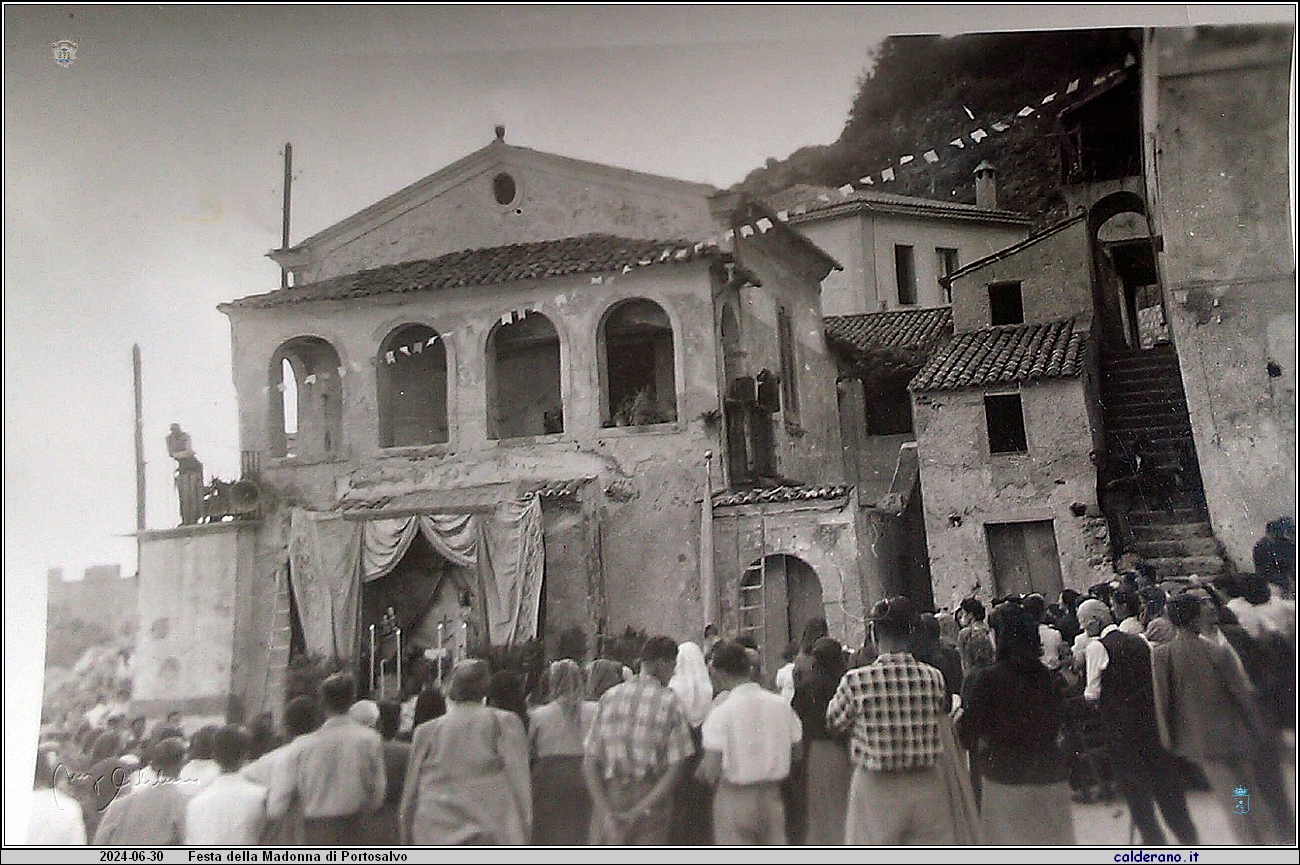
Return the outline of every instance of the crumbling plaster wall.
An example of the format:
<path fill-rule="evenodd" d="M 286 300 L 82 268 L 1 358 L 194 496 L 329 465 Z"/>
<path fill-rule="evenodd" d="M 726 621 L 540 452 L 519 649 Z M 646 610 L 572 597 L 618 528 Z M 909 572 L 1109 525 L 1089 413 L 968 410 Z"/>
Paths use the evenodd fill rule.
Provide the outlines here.
<path fill-rule="evenodd" d="M 1092 269 L 1091 247 L 1086 220 L 1080 220 L 1021 249 L 1005 258 L 991 261 L 953 279 L 953 318 L 955 331 L 959 333 L 991 326 L 991 319 L 988 284 L 1001 281 L 1021 281 L 1024 322 L 1040 323 L 1077 317 L 1090 324 L 1093 316 Z"/>
<path fill-rule="evenodd" d="M 996 594 L 984 524 L 1053 519 L 1064 587 L 1082 590 L 1111 575 L 1108 531 L 1096 501 L 1096 473 L 1089 459 L 1092 443 L 1083 384 L 1078 378 L 1022 384 L 1020 388 L 1025 421 L 1028 454 L 990 456 L 983 399 L 985 394 L 1007 391 L 975 388 L 913 394 L 927 537 L 935 604 L 952 609 L 965 596 L 977 595 L 987 600 Z M 1074 516 L 1070 507 L 1078 502 L 1088 510 L 1084 516 Z"/>
<path fill-rule="evenodd" d="M 1156 31 L 1157 73 L 1146 78 L 1146 98 L 1156 104 L 1148 131 L 1148 182 L 1155 189 L 1157 230 L 1164 236 L 1164 252 L 1159 256 L 1170 324 L 1178 354 L 1206 496 L 1215 533 L 1238 568 L 1252 569 L 1251 547 L 1271 518 L 1296 514 L 1296 289 L 1292 226 L 1294 188 L 1288 168 L 1291 28 L 1256 30 L 1257 38 L 1221 42 L 1214 35 L 1188 30 Z M 1269 375 L 1269 362 L 1277 364 L 1276 376 Z"/>
<path fill-rule="evenodd" d="M 420 196 L 336 238 L 328 238 L 315 253 L 315 265 L 297 272 L 297 284 L 403 261 L 431 258 L 459 250 L 549 240 L 590 233 L 604 233 L 637 238 L 702 238 L 714 231 L 705 190 L 672 181 L 638 177 L 616 169 L 571 166 L 505 150 L 502 161 L 487 160 Z M 495 202 L 492 179 L 503 170 L 515 178 L 517 198 L 505 206 Z"/>

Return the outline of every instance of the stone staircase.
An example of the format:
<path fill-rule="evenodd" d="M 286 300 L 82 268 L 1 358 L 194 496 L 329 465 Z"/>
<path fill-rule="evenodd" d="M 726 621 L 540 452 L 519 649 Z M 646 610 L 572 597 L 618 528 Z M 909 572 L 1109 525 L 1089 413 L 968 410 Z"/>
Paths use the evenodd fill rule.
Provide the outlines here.
<path fill-rule="evenodd" d="M 1117 500 L 1121 502 L 1119 550 L 1142 556 L 1158 578 L 1177 578 L 1191 575 L 1214 576 L 1230 569 L 1211 528 L 1177 358 L 1174 348 L 1167 344 L 1144 350 L 1108 349 L 1103 352 L 1101 386 L 1107 449 L 1104 483 L 1120 495 L 1107 497 L 1113 509 Z"/>

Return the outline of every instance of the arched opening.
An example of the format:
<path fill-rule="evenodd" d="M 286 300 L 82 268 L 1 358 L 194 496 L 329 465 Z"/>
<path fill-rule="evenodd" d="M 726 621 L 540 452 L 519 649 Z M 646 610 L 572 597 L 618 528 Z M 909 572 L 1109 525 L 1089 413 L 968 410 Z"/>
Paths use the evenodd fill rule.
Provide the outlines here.
<path fill-rule="evenodd" d="M 667 314 L 658 304 L 645 298 L 622 301 L 607 311 L 598 330 L 599 363 L 601 380 L 601 409 L 603 426 L 637 426 L 671 422 L 677 419 L 673 334 Z"/>
<path fill-rule="evenodd" d="M 1101 330 L 1107 344 L 1118 347 L 1147 348 L 1169 340 L 1156 262 L 1156 244 L 1150 233 L 1146 217 L 1146 206 L 1141 196 L 1131 192 L 1117 192 L 1101 199 L 1089 210 L 1088 223 L 1094 250 L 1096 306 L 1099 313 Z"/>
<path fill-rule="evenodd" d="M 751 563 L 742 574 L 739 592 L 739 630 L 741 634 L 752 636 L 758 644 L 763 660 L 764 679 L 771 679 L 781 664 L 781 653 L 787 644 L 798 639 L 808 621 L 814 618 L 826 618 L 820 582 L 813 568 L 801 559 L 790 555 L 774 554 Z"/>
<path fill-rule="evenodd" d="M 552 322 L 542 313 L 529 312 L 522 315 L 512 314 L 493 327 L 487 342 L 487 424 L 489 438 L 501 439 L 559 433 L 564 429 L 563 404 L 561 388 L 561 349 L 558 334 Z"/>
<path fill-rule="evenodd" d="M 270 455 L 274 457 L 319 458 L 335 454 L 342 444 L 342 379 L 338 354 L 330 343 L 317 337 L 298 337 L 285 343 L 274 353 L 270 366 Z"/>
<path fill-rule="evenodd" d="M 448 442 L 447 367 L 445 345 L 437 332 L 424 325 L 408 324 L 395 329 L 381 345 L 376 365 L 380 447 L 418 446 Z"/>

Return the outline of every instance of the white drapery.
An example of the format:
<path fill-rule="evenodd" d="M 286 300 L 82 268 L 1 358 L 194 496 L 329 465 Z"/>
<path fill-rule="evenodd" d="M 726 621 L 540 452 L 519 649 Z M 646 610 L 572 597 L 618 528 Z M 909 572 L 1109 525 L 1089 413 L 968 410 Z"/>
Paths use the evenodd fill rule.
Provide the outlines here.
<path fill-rule="evenodd" d="M 360 586 L 389 574 L 403 558 L 418 532 L 437 552 L 455 565 L 474 571 L 489 641 L 495 645 L 508 645 L 535 638 L 544 570 L 544 549 L 540 501 L 535 495 L 501 503 L 489 514 L 428 514 L 364 521 L 346 520 L 337 512 L 322 513 L 296 509 L 292 512 L 289 547 L 294 592 L 308 653 L 348 659 L 356 650 Z"/>

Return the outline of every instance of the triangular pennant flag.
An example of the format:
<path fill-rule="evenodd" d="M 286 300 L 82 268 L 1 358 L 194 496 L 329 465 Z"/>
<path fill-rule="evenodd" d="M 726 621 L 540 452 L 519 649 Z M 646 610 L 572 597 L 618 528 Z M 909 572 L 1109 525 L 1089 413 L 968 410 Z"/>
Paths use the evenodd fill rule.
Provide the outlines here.
<path fill-rule="evenodd" d="M 850 184 L 844 184 L 838 188 L 839 193 L 846 197 L 850 195 L 854 192 L 854 187 Z"/>
<path fill-rule="evenodd" d="M 734 236 L 734 229 L 726 229 L 722 234 L 722 241 L 724 242 L 732 240 Z"/>
<path fill-rule="evenodd" d="M 1134 55 L 1130 53 L 1131 54 L 1126 55 L 1123 62 L 1123 66 L 1127 68 L 1128 67 L 1135 65 L 1136 61 Z"/>
<path fill-rule="evenodd" d="M 1075 79 L 1070 82 L 1065 91 L 1066 95 L 1072 94 L 1078 90 L 1080 83 L 1080 79 Z"/>
<path fill-rule="evenodd" d="M 663 250 L 663 251 L 659 259 L 661 261 L 666 261 L 670 259 L 673 252 L 671 248 L 667 248 Z"/>
<path fill-rule="evenodd" d="M 509 325 L 513 323 L 513 315 L 510 311 L 501 316 L 500 321 L 500 325 L 504 326 Z"/>
<path fill-rule="evenodd" d="M 653 264 L 653 259 L 647 258 L 638 260 L 638 266 L 644 267 L 649 266 Z"/>
<path fill-rule="evenodd" d="M 625 264 L 622 269 L 622 274 L 627 274 L 632 271 L 632 267 Z"/>
<path fill-rule="evenodd" d="M 418 341 L 411 346 L 412 352 L 417 354 L 423 352 L 424 346 L 424 341 Z"/>
<path fill-rule="evenodd" d="M 964 149 L 965 143 L 962 138 L 957 138 L 949 142 L 950 145 L 956 147 L 960 149 Z"/>
<path fill-rule="evenodd" d="M 1003 132 L 1007 131 L 1011 127 L 1007 123 L 999 121 L 992 124 L 991 127 L 994 131 L 999 132 Z"/>
<path fill-rule="evenodd" d="M 766 217 L 759 218 L 755 224 L 759 231 L 764 233 L 773 228 L 773 224 L 771 220 Z"/>
<path fill-rule="evenodd" d="M 930 163 L 935 163 L 939 161 L 939 157 L 936 151 L 932 149 L 923 153 L 923 158 Z"/>
<path fill-rule="evenodd" d="M 1050 103 L 1054 101 L 1058 93 L 1054 92 L 1049 94 L 1043 98 L 1040 104 L 1045 105 Z"/>
<path fill-rule="evenodd" d="M 437 333 L 429 338 L 426 342 L 426 346 L 431 346 L 435 344 L 439 338 Z"/>
<path fill-rule="evenodd" d="M 694 252 L 698 253 L 701 252 L 705 245 L 703 241 L 694 244 L 693 248 Z"/>
<path fill-rule="evenodd" d="M 988 137 L 988 133 L 982 128 L 978 128 L 972 132 L 971 132 L 969 136 L 973 142 L 978 143 L 983 139 Z"/>
<path fill-rule="evenodd" d="M 753 227 L 749 225 L 742 225 L 739 230 L 742 237 L 747 237 L 751 236 L 755 233 Z"/>
<path fill-rule="evenodd" d="M 914 160 L 914 156 L 909 154 L 904 156 L 900 157 L 898 161 L 899 165 L 904 165 L 909 163 Z"/>
<path fill-rule="evenodd" d="M 399 347 L 398 352 L 406 356 L 411 356 L 411 351 L 409 347 L 405 345 Z"/>
<path fill-rule="evenodd" d="M 531 310 L 526 308 L 521 310 L 516 311 L 516 320 L 520 321 L 526 318 L 528 314 Z"/>
<path fill-rule="evenodd" d="M 881 173 L 882 181 L 893 181 L 895 178 L 895 173 L 893 167 L 884 169 Z"/>
<path fill-rule="evenodd" d="M 691 249 L 683 247 L 678 249 L 674 254 L 674 259 L 679 261 L 685 259 L 691 254 Z"/>
<path fill-rule="evenodd" d="M 874 185 L 874 181 L 871 175 L 860 178 L 860 181 L 865 185 Z"/>
<path fill-rule="evenodd" d="M 777 212 L 777 219 L 782 222 L 788 221 L 789 217 L 789 212 L 786 210 L 782 210 Z"/>
<path fill-rule="evenodd" d="M 385 362 L 388 364 L 392 364 L 396 362 L 396 358 L 393 351 L 387 351 L 385 354 Z"/>
<path fill-rule="evenodd" d="M 1017 116 L 1022 117 L 1027 117 L 1034 113 L 1034 108 L 1030 106 L 1026 105 L 1017 113 Z"/>
<path fill-rule="evenodd" d="M 592 276 L 589 282 L 593 285 L 598 285 L 603 284 L 603 276 Z"/>
<path fill-rule="evenodd" d="M 1093 86 L 1098 86 L 1106 81 L 1106 76 L 1102 75 L 1094 78 L 1093 83 L 1092 81 Z"/>

